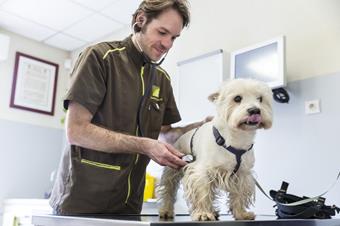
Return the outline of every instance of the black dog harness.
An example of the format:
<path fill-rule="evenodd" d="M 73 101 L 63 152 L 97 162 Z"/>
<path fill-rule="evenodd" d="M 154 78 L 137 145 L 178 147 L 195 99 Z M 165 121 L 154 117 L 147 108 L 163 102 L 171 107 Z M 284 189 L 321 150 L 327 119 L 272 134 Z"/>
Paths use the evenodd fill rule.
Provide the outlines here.
<path fill-rule="evenodd" d="M 215 139 L 216 143 L 235 155 L 237 163 L 233 171 L 233 174 L 236 174 L 241 164 L 241 158 L 243 154 L 252 149 L 253 145 L 253 143 L 248 150 L 241 149 L 237 149 L 231 146 L 226 146 L 225 141 L 225 140 L 221 135 L 215 126 L 213 126 L 213 132 Z"/>
<path fill-rule="evenodd" d="M 241 158 L 243 154 L 252 149 L 253 145 L 253 143 L 248 150 L 241 149 L 237 149 L 231 146 L 226 146 L 225 141 L 225 140 L 221 135 L 215 126 L 213 126 L 213 132 L 215 139 L 216 143 L 235 155 L 237 163 L 233 171 L 233 174 L 236 174 L 241 164 Z M 195 160 L 195 156 L 193 154 L 193 140 L 196 133 L 200 127 L 198 127 L 194 132 L 191 138 L 190 143 L 190 147 L 193 158 L 193 159 L 191 162 Z"/>

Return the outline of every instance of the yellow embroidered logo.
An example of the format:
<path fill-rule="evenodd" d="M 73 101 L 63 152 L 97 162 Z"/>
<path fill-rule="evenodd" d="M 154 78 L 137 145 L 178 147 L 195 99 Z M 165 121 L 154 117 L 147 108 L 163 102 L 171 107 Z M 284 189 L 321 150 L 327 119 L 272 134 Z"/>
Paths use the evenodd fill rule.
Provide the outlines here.
<path fill-rule="evenodd" d="M 152 91 L 152 97 L 154 97 L 159 98 L 160 88 L 161 87 L 155 86 L 153 84 Z"/>

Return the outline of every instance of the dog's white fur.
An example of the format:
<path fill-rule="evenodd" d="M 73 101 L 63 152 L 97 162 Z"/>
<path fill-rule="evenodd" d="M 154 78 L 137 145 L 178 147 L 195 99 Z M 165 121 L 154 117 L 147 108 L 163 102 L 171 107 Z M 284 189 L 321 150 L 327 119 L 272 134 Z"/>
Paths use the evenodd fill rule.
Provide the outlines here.
<path fill-rule="evenodd" d="M 239 220 L 244 219 L 255 219 L 255 214 L 252 212 L 247 212 L 247 208 L 255 201 L 255 183 L 252 174 L 252 169 L 254 165 L 254 153 L 252 149 L 243 154 L 240 167 L 236 174 L 232 174 L 236 163 L 235 155 L 231 153 L 216 143 L 212 130 L 213 125 L 217 128 L 226 141 L 226 145 L 239 149 L 248 150 L 254 142 L 256 130 L 260 128 L 270 128 L 272 124 L 272 91 L 267 85 L 259 81 L 244 79 L 237 79 L 224 83 L 218 92 L 211 95 L 209 99 L 216 104 L 217 113 L 213 120 L 199 127 L 194 136 L 193 143 L 193 154 L 197 160 L 188 164 L 181 170 L 175 170 L 168 167 L 165 167 L 158 189 L 158 194 L 161 201 L 160 205 L 159 212 L 161 218 L 172 218 L 174 215 L 174 205 L 180 180 L 182 180 L 186 200 L 193 220 L 218 220 L 218 210 L 216 207 L 216 199 L 221 191 L 226 193 L 228 197 L 229 208 L 235 219 Z M 174 146 L 183 153 L 187 154 L 191 154 L 190 141 L 194 133 L 195 129 L 186 133 L 178 139 Z M 250 116 L 249 109 L 259 109 L 261 113 L 254 116 Z M 247 120 L 253 122 L 253 125 L 246 124 Z"/>

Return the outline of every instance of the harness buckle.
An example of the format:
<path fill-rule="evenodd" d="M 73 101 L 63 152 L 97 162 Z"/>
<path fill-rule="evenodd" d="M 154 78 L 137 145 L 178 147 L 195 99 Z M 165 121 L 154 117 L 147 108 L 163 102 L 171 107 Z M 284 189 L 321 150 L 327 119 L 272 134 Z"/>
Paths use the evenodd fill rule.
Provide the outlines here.
<path fill-rule="evenodd" d="M 218 136 L 217 138 L 216 136 L 216 142 L 219 146 L 223 146 L 225 144 L 225 140 L 222 136 Z"/>

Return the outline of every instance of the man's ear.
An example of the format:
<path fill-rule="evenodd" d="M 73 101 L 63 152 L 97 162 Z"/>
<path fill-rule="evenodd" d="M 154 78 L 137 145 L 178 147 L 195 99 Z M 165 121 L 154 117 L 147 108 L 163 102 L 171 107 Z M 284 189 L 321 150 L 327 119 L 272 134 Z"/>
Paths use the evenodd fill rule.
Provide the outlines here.
<path fill-rule="evenodd" d="M 145 25 L 147 20 L 144 14 L 144 12 L 140 11 L 142 12 L 139 12 L 136 18 L 136 21 L 138 25 L 140 28 L 144 26 Z"/>
<path fill-rule="evenodd" d="M 212 102 L 215 102 L 217 99 L 219 95 L 218 91 L 217 93 L 216 91 L 215 93 L 213 93 L 208 96 L 208 100 Z"/>

